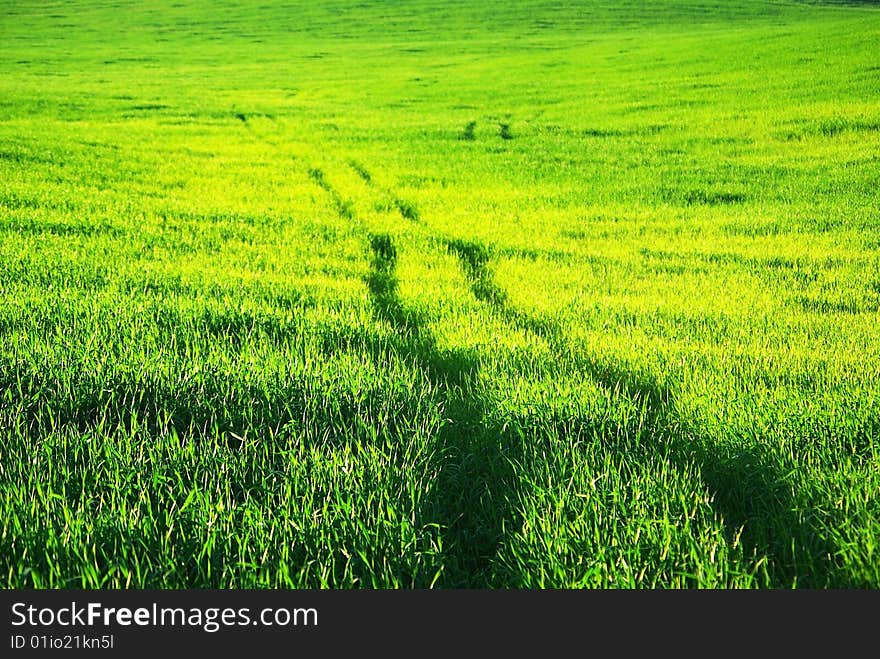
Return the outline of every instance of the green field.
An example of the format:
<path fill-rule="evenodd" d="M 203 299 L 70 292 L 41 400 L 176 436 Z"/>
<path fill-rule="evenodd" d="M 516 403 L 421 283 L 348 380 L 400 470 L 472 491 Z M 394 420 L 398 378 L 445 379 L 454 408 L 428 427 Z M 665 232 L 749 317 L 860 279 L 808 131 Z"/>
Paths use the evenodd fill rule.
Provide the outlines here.
<path fill-rule="evenodd" d="M 0 0 L 0 583 L 7 588 L 791 588 L 880 587 L 880 4 L 765 0 L 396 1 Z"/>

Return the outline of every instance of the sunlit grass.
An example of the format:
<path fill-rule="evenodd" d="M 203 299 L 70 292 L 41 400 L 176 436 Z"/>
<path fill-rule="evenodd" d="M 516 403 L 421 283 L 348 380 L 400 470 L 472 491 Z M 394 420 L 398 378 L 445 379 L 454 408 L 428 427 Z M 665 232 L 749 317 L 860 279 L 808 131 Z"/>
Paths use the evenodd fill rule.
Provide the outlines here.
<path fill-rule="evenodd" d="M 152 2 L 130 7 L 82 1 L 6 8 L 0 28 L 0 566 L 6 587 L 394 587 L 878 587 L 880 583 L 880 346 L 875 335 L 880 305 L 880 110 L 875 43 L 880 17 L 870 3 L 730 2 L 433 3 L 326 3 L 298 6 Z"/>

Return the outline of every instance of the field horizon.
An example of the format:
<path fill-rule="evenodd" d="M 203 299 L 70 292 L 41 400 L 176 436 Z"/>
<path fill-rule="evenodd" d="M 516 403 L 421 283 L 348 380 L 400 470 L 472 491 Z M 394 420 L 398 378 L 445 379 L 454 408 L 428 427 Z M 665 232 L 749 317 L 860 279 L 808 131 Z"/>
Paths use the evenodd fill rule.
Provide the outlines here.
<path fill-rule="evenodd" d="M 0 33 L 0 571 L 5 588 L 875 588 L 880 584 L 880 89 L 880 3 L 764 0 L 441 2 L 432 0 L 299 2 L 75 1 L 3 4 Z"/>

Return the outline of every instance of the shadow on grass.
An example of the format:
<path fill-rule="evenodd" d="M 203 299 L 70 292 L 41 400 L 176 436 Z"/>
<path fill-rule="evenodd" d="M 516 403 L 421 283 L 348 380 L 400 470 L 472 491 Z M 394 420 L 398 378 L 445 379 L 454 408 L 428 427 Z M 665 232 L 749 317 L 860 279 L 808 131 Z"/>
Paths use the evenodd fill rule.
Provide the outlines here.
<path fill-rule="evenodd" d="M 495 315 L 520 331 L 532 334 L 546 341 L 556 354 L 570 356 L 579 370 L 605 389 L 619 392 L 640 405 L 644 411 L 644 434 L 664 444 L 655 446 L 641 441 L 625 447 L 627 451 L 635 450 L 647 470 L 660 450 L 675 468 L 682 471 L 696 465 L 706 487 L 713 497 L 713 507 L 724 522 L 731 542 L 738 533 L 746 560 L 758 561 L 765 555 L 768 586 L 785 588 L 793 585 L 815 587 L 850 585 L 844 576 L 835 574 L 834 549 L 810 520 L 816 514 L 798 500 L 792 489 L 790 475 L 797 467 L 794 461 L 752 441 L 717 443 L 682 418 L 675 410 L 675 393 L 645 374 L 637 373 L 610 360 L 597 360 L 585 355 L 574 354 L 559 325 L 550 321 L 532 317 L 511 306 L 505 293 L 493 280 L 488 250 L 482 244 L 454 240 L 447 243 L 448 251 L 457 256 L 475 298 L 490 307 Z M 579 430 L 588 434 L 603 431 L 593 420 L 577 419 Z"/>
<path fill-rule="evenodd" d="M 440 395 L 446 419 L 439 432 L 438 477 L 419 514 L 422 524 L 440 524 L 443 544 L 442 561 L 443 569 L 434 585 L 442 587 L 485 587 L 499 584 L 493 572 L 493 561 L 508 526 L 518 524 L 512 504 L 517 483 L 511 462 L 521 448 L 513 434 L 486 421 L 487 403 L 479 394 L 479 363 L 469 352 L 439 348 L 424 319 L 404 307 L 397 292 L 396 248 L 388 235 L 373 235 L 369 243 L 373 254 L 372 269 L 367 281 L 375 315 L 392 326 L 399 340 L 398 348 L 402 357 L 419 365 Z M 431 583 L 416 583 L 423 588 Z"/>

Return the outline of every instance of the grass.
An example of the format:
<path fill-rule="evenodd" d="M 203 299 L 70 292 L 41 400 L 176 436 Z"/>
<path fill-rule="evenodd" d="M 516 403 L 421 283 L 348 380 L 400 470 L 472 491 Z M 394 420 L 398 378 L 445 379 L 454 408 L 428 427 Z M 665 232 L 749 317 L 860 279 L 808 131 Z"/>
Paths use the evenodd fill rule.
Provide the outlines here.
<path fill-rule="evenodd" d="M 876 3 L 620 1 L 489 3 L 291 3 L 74 2 L 7 3 L 0 18 L 0 573 L 6 588 L 880 588 L 880 344 L 875 340 L 880 297 L 880 148 Z"/>

